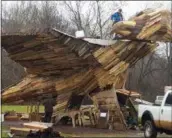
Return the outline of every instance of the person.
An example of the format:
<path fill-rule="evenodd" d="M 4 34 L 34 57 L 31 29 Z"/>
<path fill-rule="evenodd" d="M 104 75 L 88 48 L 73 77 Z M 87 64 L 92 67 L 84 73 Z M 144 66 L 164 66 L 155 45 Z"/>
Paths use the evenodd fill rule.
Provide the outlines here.
<path fill-rule="evenodd" d="M 53 112 L 53 106 L 57 105 L 56 104 L 56 100 L 53 99 L 53 97 L 50 97 L 43 102 L 45 112 L 44 121 L 45 122 L 50 123 L 51 121 L 52 116 Z"/>
<path fill-rule="evenodd" d="M 118 11 L 114 13 L 111 17 L 112 22 L 113 20 L 113 25 L 118 22 L 121 21 L 123 21 L 122 9 L 119 9 Z"/>
<path fill-rule="evenodd" d="M 127 117 L 127 123 L 130 129 L 136 129 L 137 123 L 137 119 L 133 116 L 132 115 L 130 111 L 129 114 Z"/>
<path fill-rule="evenodd" d="M 125 20 L 124 19 L 122 13 L 122 9 L 119 9 L 118 11 L 114 13 L 111 17 L 111 19 L 113 22 L 112 26 L 118 22 L 121 21 Z M 120 38 L 120 35 L 116 34 L 115 33 L 113 37 L 115 37 L 112 39 Z"/>

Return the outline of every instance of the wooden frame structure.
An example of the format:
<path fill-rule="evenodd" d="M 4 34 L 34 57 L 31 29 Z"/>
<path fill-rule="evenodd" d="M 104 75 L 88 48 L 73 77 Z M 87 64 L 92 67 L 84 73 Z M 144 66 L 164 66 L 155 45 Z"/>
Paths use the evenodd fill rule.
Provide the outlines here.
<path fill-rule="evenodd" d="M 20 33 L 16 34 L 6 34 L 2 35 L 2 46 L 8 53 L 10 58 L 24 67 L 27 73 L 26 77 L 19 83 L 3 91 L 2 98 L 2 103 L 9 103 L 33 101 L 33 99 L 42 95 L 50 93 L 57 96 L 57 104 L 54 108 L 54 115 L 58 115 L 60 111 L 64 113 L 67 108 L 68 103 L 73 92 L 77 95 L 86 95 L 98 89 L 100 92 L 110 85 L 117 89 L 122 89 L 125 82 L 125 77 L 126 71 L 129 67 L 133 66 L 136 62 L 150 53 L 158 46 L 155 41 L 161 37 L 161 41 L 170 42 L 172 39 L 172 31 L 167 20 L 171 21 L 170 12 L 166 11 L 151 11 L 144 11 L 138 16 L 133 17 L 128 21 L 120 22 L 114 25 L 113 32 L 121 34 L 125 38 L 132 39 L 127 41 L 118 40 L 109 45 L 100 45 L 100 43 L 94 43 L 86 39 L 78 39 L 55 29 L 50 29 L 43 32 L 32 34 L 24 34 Z"/>

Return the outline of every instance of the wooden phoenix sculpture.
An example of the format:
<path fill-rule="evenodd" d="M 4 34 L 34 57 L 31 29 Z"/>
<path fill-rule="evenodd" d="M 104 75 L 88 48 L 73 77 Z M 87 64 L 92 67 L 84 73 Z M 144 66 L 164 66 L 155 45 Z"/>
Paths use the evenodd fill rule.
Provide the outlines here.
<path fill-rule="evenodd" d="M 117 40 L 113 43 L 109 45 L 101 44 L 102 40 L 88 39 L 78 39 L 61 32 L 55 29 L 49 29 L 48 32 L 32 34 L 11 34 L 2 35 L 2 46 L 8 53 L 10 58 L 21 65 L 26 69 L 27 74 L 21 82 L 7 89 L 3 90 L 2 99 L 2 103 L 22 103 L 24 102 L 33 101 L 42 95 L 47 94 L 52 94 L 57 97 L 57 104 L 55 108 L 56 111 L 61 111 L 66 109 L 70 98 L 72 94 L 81 95 L 89 94 L 98 89 L 100 91 L 109 85 L 117 89 L 122 89 L 125 81 L 127 69 L 136 63 L 136 62 L 150 53 L 158 46 L 156 41 L 171 42 L 172 40 L 171 17 L 171 13 L 167 11 L 161 11 L 147 10 L 140 13 L 127 21 L 119 22 L 113 26 L 112 33 L 120 34 L 123 38 L 129 40 Z M 100 43 L 90 42 L 95 40 Z"/>

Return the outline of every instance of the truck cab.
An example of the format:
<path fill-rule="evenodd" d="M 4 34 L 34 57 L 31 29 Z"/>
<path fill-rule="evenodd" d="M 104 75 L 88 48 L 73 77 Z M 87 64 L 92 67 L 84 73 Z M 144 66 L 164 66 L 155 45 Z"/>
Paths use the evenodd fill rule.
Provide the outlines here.
<path fill-rule="evenodd" d="M 138 114 L 139 120 L 142 125 L 144 128 L 144 136 L 147 138 L 156 138 L 157 134 L 157 132 L 161 132 L 160 133 L 164 132 L 167 134 L 172 134 L 172 90 L 168 90 L 163 97 L 160 98 L 163 98 L 162 102 L 160 102 L 157 100 L 156 99 L 156 103 L 161 103 L 161 105 L 153 104 L 155 105 L 146 105 L 140 104 L 138 108 Z"/>
<path fill-rule="evenodd" d="M 172 132 L 172 90 L 170 93 L 170 91 L 166 93 L 164 98 L 163 99 L 160 110 L 159 117 L 160 115 L 159 123 L 158 123 L 160 128 L 164 129 L 171 130 Z"/>

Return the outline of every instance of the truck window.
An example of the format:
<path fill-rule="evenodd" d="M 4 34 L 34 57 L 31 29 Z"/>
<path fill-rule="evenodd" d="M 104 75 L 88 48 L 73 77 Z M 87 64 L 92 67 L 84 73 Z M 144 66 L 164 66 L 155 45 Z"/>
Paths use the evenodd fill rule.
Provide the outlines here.
<path fill-rule="evenodd" d="M 168 95 L 165 103 L 165 106 L 172 106 L 172 93 L 168 93 L 170 94 Z"/>

